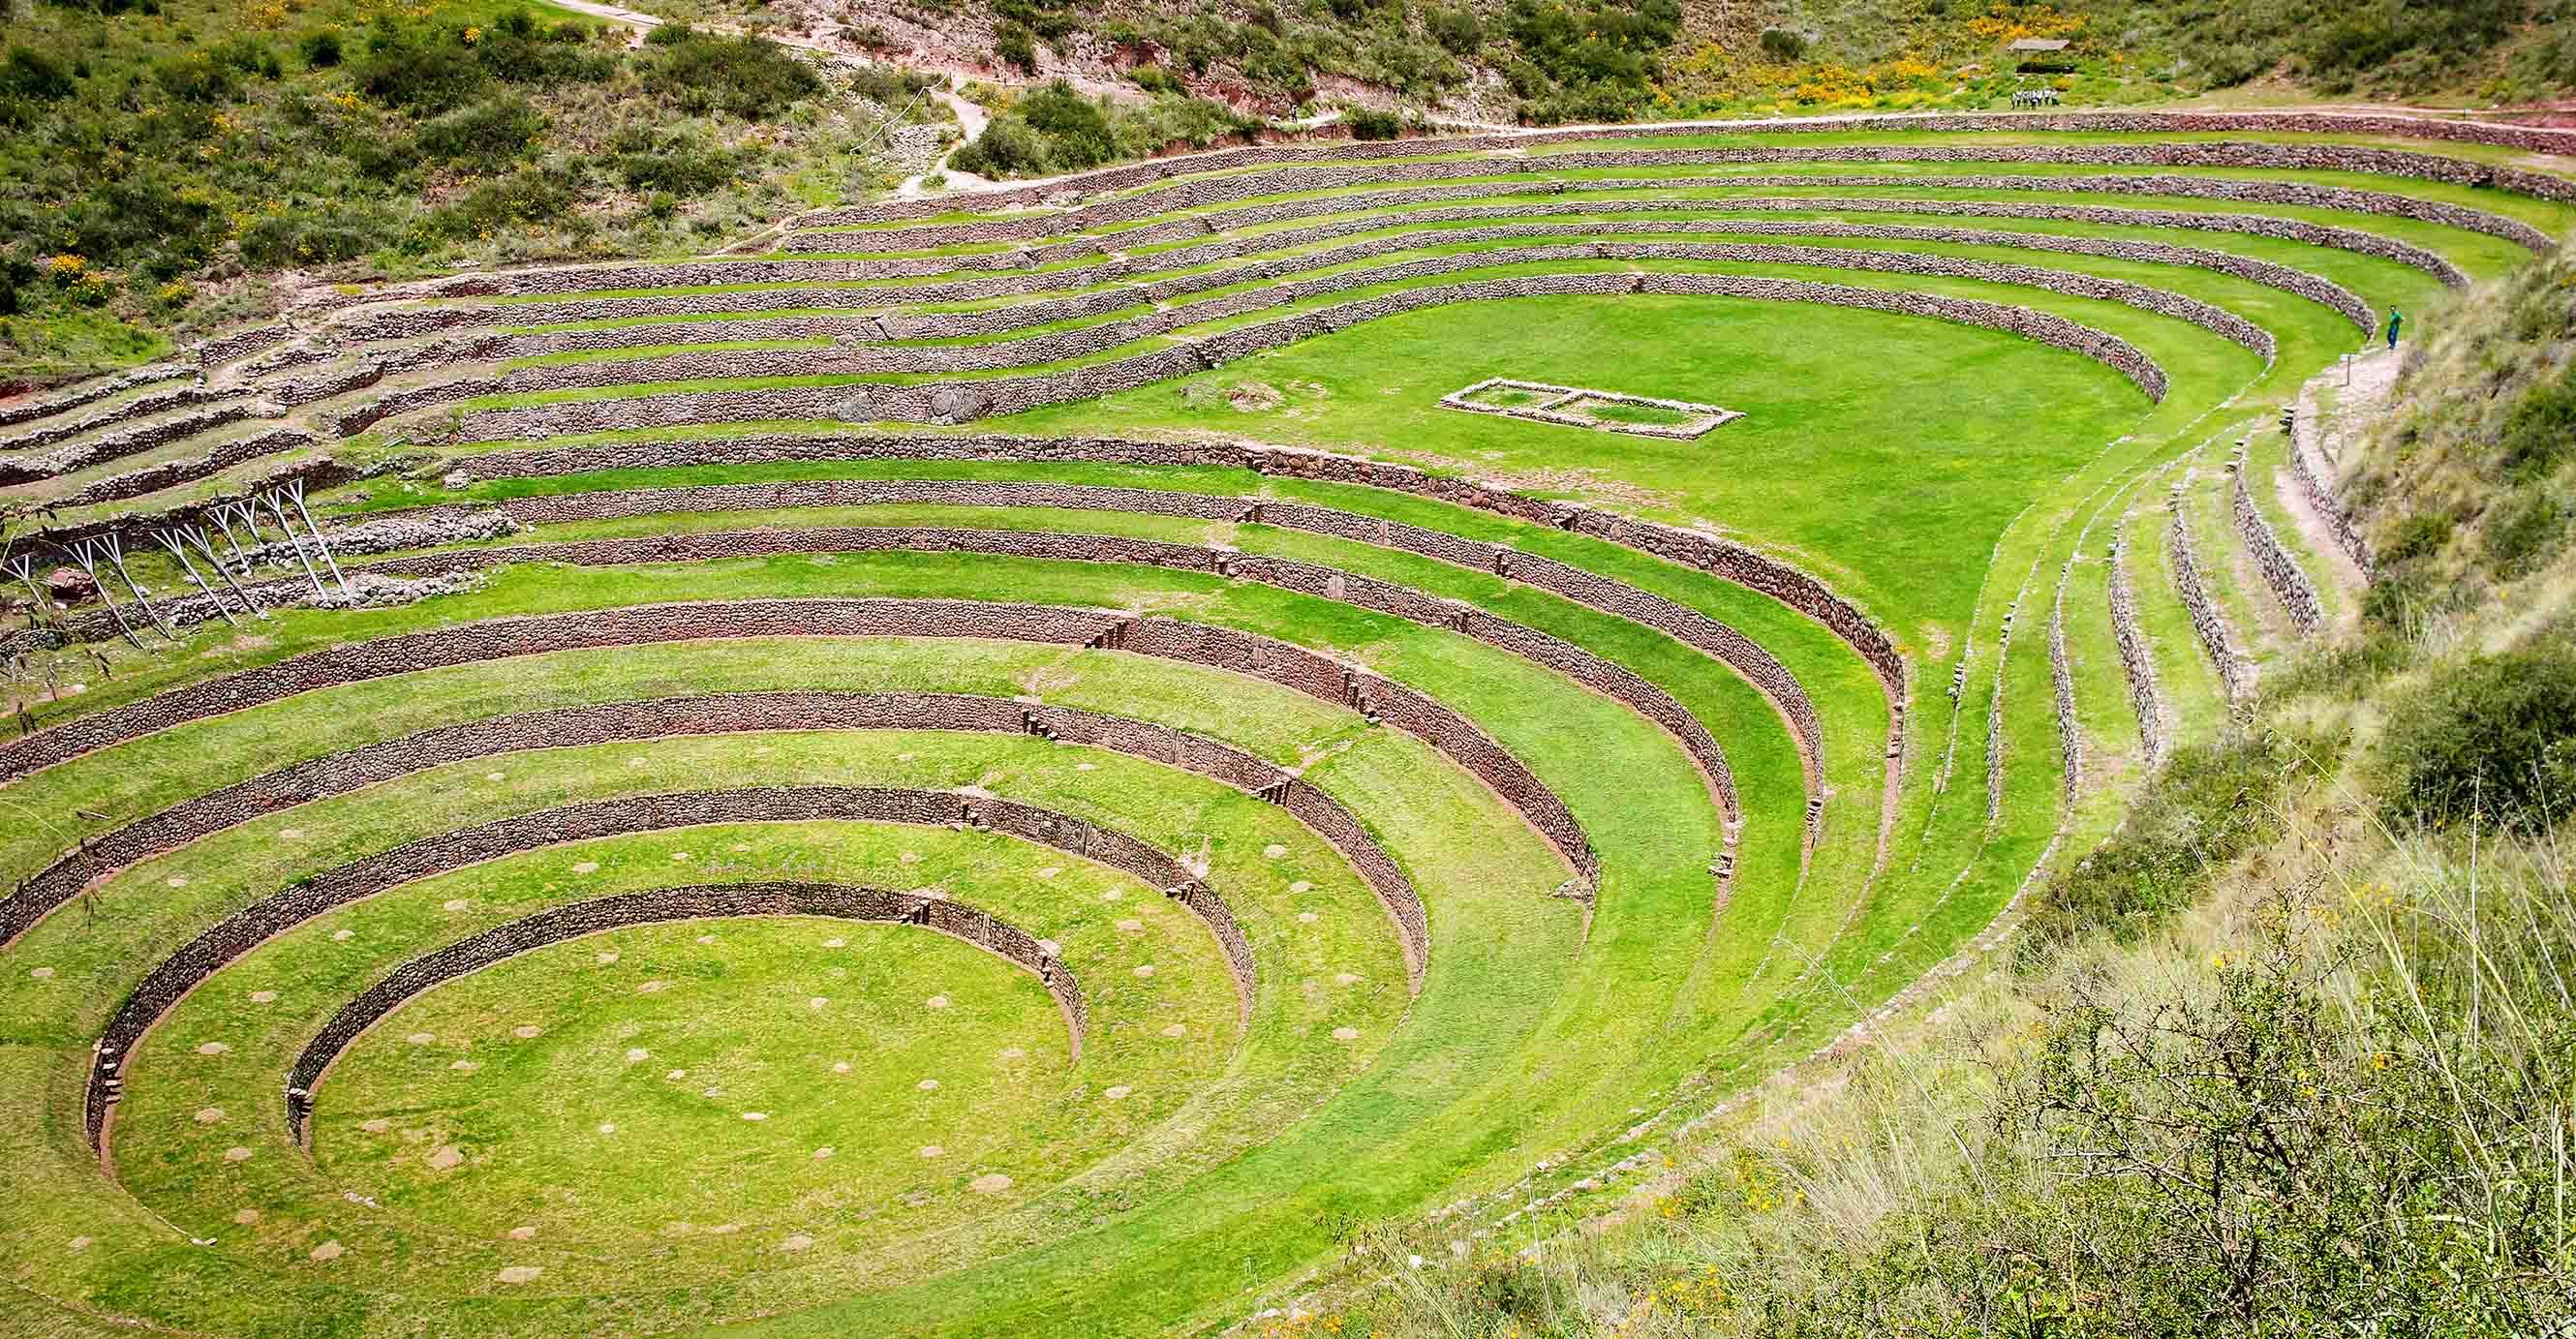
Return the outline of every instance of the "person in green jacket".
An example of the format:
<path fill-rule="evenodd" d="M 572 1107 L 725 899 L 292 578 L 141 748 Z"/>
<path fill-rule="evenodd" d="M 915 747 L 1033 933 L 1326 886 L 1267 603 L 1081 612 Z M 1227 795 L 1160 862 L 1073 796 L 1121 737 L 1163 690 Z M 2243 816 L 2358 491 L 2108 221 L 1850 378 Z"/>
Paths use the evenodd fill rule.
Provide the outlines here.
<path fill-rule="evenodd" d="M 2390 310 L 2386 333 L 2388 347 L 2393 350 L 2397 347 L 2403 319 L 2402 312 L 2392 306 Z"/>

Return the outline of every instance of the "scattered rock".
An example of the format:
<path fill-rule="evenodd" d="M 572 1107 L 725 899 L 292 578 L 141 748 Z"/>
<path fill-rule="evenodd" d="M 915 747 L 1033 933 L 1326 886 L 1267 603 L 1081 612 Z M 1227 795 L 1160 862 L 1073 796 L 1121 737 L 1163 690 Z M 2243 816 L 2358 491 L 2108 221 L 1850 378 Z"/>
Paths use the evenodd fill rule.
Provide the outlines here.
<path fill-rule="evenodd" d="M 198 1110 L 194 1115 L 194 1120 L 199 1124 L 208 1125 L 220 1122 L 224 1119 L 225 1114 L 222 1108 L 210 1106 Z"/>
<path fill-rule="evenodd" d="M 944 1156 L 945 1149 L 937 1145 L 923 1145 L 918 1151 L 920 1157 L 927 1159 L 935 1159 Z"/>
<path fill-rule="evenodd" d="M 384 1118 L 373 1118 L 361 1123 L 359 1127 L 361 1131 L 373 1135 L 380 1135 L 388 1132 L 391 1128 L 391 1122 Z"/>
<path fill-rule="evenodd" d="M 497 1281 L 506 1284 L 521 1284 L 533 1281 L 543 1274 L 543 1267 L 531 1266 L 510 1266 L 502 1269 L 495 1276 Z"/>
<path fill-rule="evenodd" d="M 1264 847 L 1263 852 L 1264 856 L 1271 859 L 1278 859 L 1284 857 L 1287 853 L 1287 848 L 1281 844 L 1273 843 Z"/>
<path fill-rule="evenodd" d="M 1122 1100 L 1129 1096 L 1133 1090 L 1131 1086 L 1125 1085 L 1116 1085 L 1105 1089 L 1103 1095 L 1105 1099 L 1112 1101 Z"/>
<path fill-rule="evenodd" d="M 1144 928 L 1143 922 L 1138 919 L 1129 918 L 1119 920 L 1114 924 L 1119 931 L 1129 933 L 1140 933 Z"/>
<path fill-rule="evenodd" d="M 237 1225 L 249 1226 L 259 1222 L 261 1216 L 258 1210 L 251 1208 L 240 1209 L 231 1220 Z"/>
<path fill-rule="evenodd" d="M 1350 1041 L 1357 1040 L 1361 1034 L 1357 1029 L 1349 1027 L 1338 1027 L 1332 1031 L 1332 1038 L 1338 1041 Z"/>
<path fill-rule="evenodd" d="M 32 979 L 41 981 L 54 979 L 57 970 L 49 966 L 40 966 L 30 969 L 29 975 Z"/>
<path fill-rule="evenodd" d="M 1186 1025 L 1176 1023 L 1167 1026 L 1161 1030 L 1161 1035 L 1168 1038 L 1181 1038 L 1186 1036 L 1188 1031 Z"/>
<path fill-rule="evenodd" d="M 917 1090 L 927 1092 L 939 1090 L 940 1085 L 937 1079 L 925 1078 L 916 1085 Z"/>
<path fill-rule="evenodd" d="M 522 1225 L 509 1229 L 506 1235 L 513 1240 L 531 1240 L 537 1235 L 537 1230 L 534 1226 Z"/>
<path fill-rule="evenodd" d="M 196 1048 L 198 1054 L 206 1056 L 218 1056 L 226 1053 L 231 1049 L 226 1043 L 209 1041 L 200 1045 Z"/>
<path fill-rule="evenodd" d="M 415 1032 L 406 1037 L 407 1044 L 418 1046 L 430 1044 L 436 1040 L 434 1034 L 423 1032 Z"/>
<path fill-rule="evenodd" d="M 1144 964 L 1133 969 L 1133 974 L 1139 979 L 1150 978 L 1155 974 L 1155 967 L 1150 964 Z"/>
<path fill-rule="evenodd" d="M 987 1195 L 997 1195 L 1010 1189 L 1013 1183 L 1009 1176 L 998 1173 L 989 1173 L 974 1178 L 970 1183 L 970 1189 L 977 1193 Z"/>
<path fill-rule="evenodd" d="M 815 1244 L 815 1239 L 806 1234 L 795 1234 L 784 1239 L 780 1244 L 780 1249 L 792 1252 L 807 1250 Z"/>
<path fill-rule="evenodd" d="M 237 1163 L 247 1161 L 254 1155 L 251 1148 L 240 1146 L 236 1146 L 226 1149 L 222 1156 L 225 1161 Z"/>
<path fill-rule="evenodd" d="M 513 1036 L 522 1040 L 538 1038 L 542 1033 L 542 1028 L 535 1025 L 521 1025 L 513 1029 Z"/>
<path fill-rule="evenodd" d="M 435 1147 L 426 1158 L 427 1165 L 434 1171 L 447 1171 L 461 1165 L 464 1160 L 462 1153 L 452 1145 L 442 1144 Z"/>
<path fill-rule="evenodd" d="M 314 1248 L 309 1254 L 311 1259 L 317 1262 L 327 1262 L 339 1258 L 346 1253 L 345 1247 L 335 1239 L 327 1240 Z"/>
<path fill-rule="evenodd" d="M 925 1002 L 927 1008 L 939 1010 L 948 1008 L 950 1003 L 947 997 L 943 994 L 930 996 Z"/>

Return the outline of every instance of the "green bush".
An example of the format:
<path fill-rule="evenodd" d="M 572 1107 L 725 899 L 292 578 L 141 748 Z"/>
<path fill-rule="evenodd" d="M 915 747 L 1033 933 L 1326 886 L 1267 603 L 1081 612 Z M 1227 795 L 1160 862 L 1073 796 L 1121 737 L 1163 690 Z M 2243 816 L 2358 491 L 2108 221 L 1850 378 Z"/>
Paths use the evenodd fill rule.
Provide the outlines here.
<path fill-rule="evenodd" d="M 2557 551 L 2567 535 L 2570 517 L 2567 501 L 2547 486 L 2530 485 L 2516 490 L 2492 512 L 2485 529 L 2484 546 L 2489 565 L 2501 576 L 2516 577 L 2536 569 Z"/>
<path fill-rule="evenodd" d="M 2399 525 L 2378 556 L 2379 564 L 2395 565 L 2439 554 L 2448 544 L 2456 528 L 2455 520 L 2445 513 L 2431 512 L 2408 515 Z"/>
<path fill-rule="evenodd" d="M 353 208 L 261 216 L 241 232 L 239 244 L 244 263 L 262 269 L 349 261 L 384 247 L 392 232 L 389 221 L 379 213 Z"/>
<path fill-rule="evenodd" d="M 2506 420 L 2499 442 L 2500 462 L 2509 476 L 2522 481 L 2542 478 L 2553 472 L 2571 450 L 2571 438 L 2576 438 L 2576 365 L 2569 366 L 2554 379 L 2526 390 Z"/>
<path fill-rule="evenodd" d="M 622 135 L 608 164 L 629 190 L 645 190 L 681 199 L 701 195 L 732 182 L 740 173 L 740 158 L 733 152 L 685 136 L 665 143 L 637 143 Z"/>
<path fill-rule="evenodd" d="M 1354 138 L 1360 140 L 1387 140 L 1400 137 L 1406 129 L 1405 119 L 1396 113 L 1367 108 L 1353 108 L 1346 115 L 1345 122 Z"/>
<path fill-rule="evenodd" d="M 218 63 L 202 52 L 193 56 L 170 58 L 155 63 L 152 68 L 152 80 L 173 101 L 211 105 L 233 102 L 240 96 L 241 73 L 231 65 Z"/>
<path fill-rule="evenodd" d="M 1796 62 L 1804 57 L 1807 46 L 1806 39 L 1799 33 L 1783 29 L 1774 28 L 1763 30 L 1758 41 L 1764 55 L 1777 62 L 1786 63 Z"/>
<path fill-rule="evenodd" d="M 997 27 L 994 48 L 996 56 L 1007 65 L 1032 73 L 1037 70 L 1037 58 L 1033 33 L 1023 25 L 1006 22 Z"/>
<path fill-rule="evenodd" d="M 2576 645 L 2560 636 L 2502 656 L 2476 657 L 2456 671 L 2438 675 L 2392 711 L 2380 749 L 2388 775 L 2386 809 L 2395 821 L 2417 825 L 2460 824 L 2476 818 L 2487 825 L 2537 829 L 2555 822 L 2576 800 Z"/>
<path fill-rule="evenodd" d="M 567 169 L 528 167 L 478 187 L 460 199 L 434 212 L 431 222 L 433 230 L 443 236 L 460 239 L 475 237 L 485 232 L 552 221 L 566 216 L 581 199 L 580 180 Z"/>
<path fill-rule="evenodd" d="M 476 103 L 430 120 L 421 126 L 416 136 L 419 150 L 430 157 L 489 171 L 522 156 L 545 128 L 544 117 L 523 98 L 512 95 Z"/>
<path fill-rule="evenodd" d="M 299 39 L 297 45 L 298 57 L 308 69 L 320 69 L 338 66 L 342 62 L 344 53 L 340 35 L 336 30 L 324 29 L 308 33 Z"/>
<path fill-rule="evenodd" d="M 1451 53 L 1462 56 L 1472 55 L 1482 46 L 1485 38 L 1483 25 L 1472 9 L 1461 6 L 1457 8 L 1435 7 L 1425 12 L 1425 25 L 1434 40 Z"/>
<path fill-rule="evenodd" d="M 754 121 L 770 119 L 794 103 L 822 92 L 822 81 L 807 64 L 778 44 L 753 36 L 728 38 L 698 34 L 682 25 L 666 25 L 652 34 L 657 40 L 655 56 L 645 64 L 640 77 L 645 90 L 692 114 L 723 113 Z"/>
<path fill-rule="evenodd" d="M 2280 797 L 2287 786 L 2316 773 L 2309 746 L 2274 732 L 2238 734 L 2217 743 L 2181 747 L 2147 785 L 2122 829 L 2092 854 L 2049 882 L 2033 901 L 2026 954 L 2033 960 L 2051 947 L 2102 931 L 2121 942 L 2131 942 L 2197 898 L 2213 868 L 2231 861 L 2276 830 Z"/>
<path fill-rule="evenodd" d="M 367 56 L 351 72 L 358 90 L 374 101 L 391 108 L 433 115 L 462 105 L 482 93 L 490 77 L 460 40 L 441 40 L 444 34 L 416 34 L 393 25 L 381 24 L 369 33 Z"/>
<path fill-rule="evenodd" d="M 71 73 L 47 55 L 24 46 L 12 46 L 7 53 L 5 63 L 0 63 L 0 96 L 49 101 L 70 97 L 77 87 Z"/>

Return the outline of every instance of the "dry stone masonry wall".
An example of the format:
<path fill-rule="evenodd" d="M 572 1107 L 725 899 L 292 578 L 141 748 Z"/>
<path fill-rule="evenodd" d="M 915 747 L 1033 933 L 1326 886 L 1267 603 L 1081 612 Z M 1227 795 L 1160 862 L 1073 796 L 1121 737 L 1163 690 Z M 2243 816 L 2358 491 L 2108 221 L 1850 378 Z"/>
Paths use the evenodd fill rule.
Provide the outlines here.
<path fill-rule="evenodd" d="M 7 945 L 97 880 L 157 853 L 172 850 L 265 814 L 459 762 L 530 749 L 555 749 L 617 741 L 760 731 L 885 729 L 1030 734 L 1068 745 L 1097 747 L 1185 770 L 1279 804 L 1333 846 L 1369 885 L 1395 925 L 1412 989 L 1418 993 L 1429 955 L 1428 922 L 1418 894 L 1383 848 L 1342 804 L 1282 768 L 1219 741 L 1177 729 L 1113 715 L 968 695 L 799 692 L 700 695 L 547 710 L 450 725 L 321 757 L 212 791 L 79 844 L 0 900 L 0 946 Z"/>
<path fill-rule="evenodd" d="M 1463 718 L 1420 692 L 1296 646 L 1252 634 L 1159 618 L 1048 606 L 955 600 L 817 599 L 664 604 L 487 620 L 315 651 L 79 717 L 0 745 L 0 781 L 13 780 L 74 756 L 215 715 L 328 687 L 432 668 L 565 650 L 728 638 L 800 636 L 861 637 L 969 637 L 1127 651 L 1261 678 L 1379 718 L 1423 740 L 1493 788 L 1588 881 L 1598 877 L 1597 857 L 1570 809 L 1518 760 Z"/>
<path fill-rule="evenodd" d="M 2094 359 L 2126 377 L 2152 400 L 2161 400 L 2169 387 L 2163 368 L 2127 341 L 2062 317 L 1997 303 L 1807 281 L 1721 275 L 1588 273 L 1525 276 L 1405 290 L 1222 332 L 1183 346 L 1039 374 L 965 381 L 661 393 L 470 411 L 457 429 L 468 439 L 497 440 L 726 422 L 827 419 L 863 422 L 955 423 L 1103 396 L 1207 369 L 1252 354 L 1377 319 L 1454 303 L 1540 296 L 1645 294 L 1824 303 L 1944 320 L 2005 331 Z M 470 378 L 391 397 L 342 417 L 339 431 L 351 434 L 409 409 L 511 389 L 501 378 Z"/>
<path fill-rule="evenodd" d="M 2341 113 L 2256 112 L 2232 113 L 2112 112 L 2039 116 L 1963 113 L 1927 116 L 1816 117 L 1613 126 L 1370 142 L 1257 146 L 1180 156 L 1069 177 L 976 197 L 1002 207 L 1044 206 L 1059 200 L 1137 188 L 1198 173 L 1295 164 L 1502 151 L 1650 133 L 1790 134 L 1872 132 L 2056 132 L 2142 134 L 2236 132 L 2330 135 L 2373 135 L 2490 144 L 2554 154 L 2576 154 L 2576 136 L 2566 131 L 2467 121 Z M 869 206 L 867 215 L 852 222 L 897 222 L 954 211 L 959 201 L 952 197 Z M 2566 190 L 2566 179 L 2509 169 L 2486 178 L 2509 189 L 2534 176 L 2538 192 Z M 2260 152 L 2268 144 L 2232 146 Z M 836 218 L 850 211 L 825 211 Z"/>
<path fill-rule="evenodd" d="M 789 462 L 875 460 L 1076 462 L 1127 465 L 1216 467 L 1297 480 L 1385 489 L 1592 537 L 1670 561 L 1765 594 L 1825 625 L 1877 673 L 1894 709 L 1901 713 L 1907 674 L 1903 654 L 1868 615 L 1802 569 L 1728 540 L 1562 502 L 1539 499 L 1410 466 L 1305 449 L 1234 442 L 1165 442 L 1117 438 L 1058 438 L 987 434 L 944 436 L 853 434 L 849 435 L 747 435 L 705 440 L 623 442 L 545 447 L 474 455 L 451 462 L 469 479 L 534 478 L 608 471 Z M 1606 578 L 1517 552 L 1510 559 L 1516 576 L 1590 604 L 1593 599 L 1572 592 Z M 1434 545 L 1459 541 L 1427 530 L 1417 542 Z M 1362 516 L 1355 539 L 1383 522 Z M 1327 534 L 1340 523 L 1318 516 Z M 532 498 L 513 505 L 543 506 Z"/>
<path fill-rule="evenodd" d="M 2241 447 L 2230 468 L 2232 476 L 2231 501 L 2235 527 L 2266 584 L 2278 598 L 2302 634 L 2313 634 L 2324 623 L 2324 612 L 2316 589 L 2254 502 L 2247 486 L 2248 463 Z"/>
<path fill-rule="evenodd" d="M 1078 1061 L 1087 1038 L 1088 1006 L 1075 973 L 1039 939 L 983 910 L 953 900 L 859 886 L 782 881 L 660 889 L 595 899 L 539 913 L 406 962 L 337 1012 L 299 1055 L 286 1076 L 285 1115 L 289 1138 L 309 1144 L 308 1118 L 321 1081 L 343 1053 L 377 1021 L 428 990 L 525 952 L 618 928 L 686 920 L 756 916 L 811 916 L 920 927 L 969 943 L 1029 972 L 1041 981 L 1066 1019 L 1072 1059 Z"/>
<path fill-rule="evenodd" d="M 2115 539 L 2110 554 L 2109 602 L 2112 622 L 2130 698 L 2139 725 L 2144 763 L 2152 769 L 2164 756 L 2164 721 L 2151 650 L 2141 623 L 2135 589 L 2127 564 L 2127 542 L 2124 517 L 2121 532 Z"/>
<path fill-rule="evenodd" d="M 1032 806 L 947 792 L 851 787 L 778 787 L 676 793 L 608 800 L 538 811 L 418 840 L 311 876 L 224 919 L 152 969 L 121 1005 L 99 1037 L 87 1089 L 87 1133 L 104 1158 L 106 1126 L 132 1048 L 178 1000 L 241 955 L 313 917 L 422 879 L 509 855 L 579 841 L 724 823 L 844 821 L 968 826 L 996 831 L 1075 854 L 1144 880 L 1207 921 L 1235 978 L 1240 1007 L 1248 1015 L 1253 981 L 1252 955 L 1229 909 L 1175 858 L 1114 829 Z"/>
<path fill-rule="evenodd" d="M 2188 468 L 2168 494 L 2168 550 L 2176 590 L 2221 681 L 2223 693 L 2230 705 L 2240 709 L 2251 703 L 2255 689 L 2253 666 L 2235 647 L 2227 627 L 2200 572 L 2194 553 L 2185 512 L 2185 497 L 2190 481 Z"/>

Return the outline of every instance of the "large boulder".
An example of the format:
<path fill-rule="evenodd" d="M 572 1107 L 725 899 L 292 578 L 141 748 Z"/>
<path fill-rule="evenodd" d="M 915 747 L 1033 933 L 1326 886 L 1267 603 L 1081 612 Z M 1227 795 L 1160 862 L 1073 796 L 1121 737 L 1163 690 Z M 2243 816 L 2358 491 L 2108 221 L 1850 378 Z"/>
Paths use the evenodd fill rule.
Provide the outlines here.
<path fill-rule="evenodd" d="M 68 603 L 95 598 L 99 592 L 96 582 L 79 570 L 67 567 L 56 567 L 44 579 L 45 589 L 55 600 Z"/>

